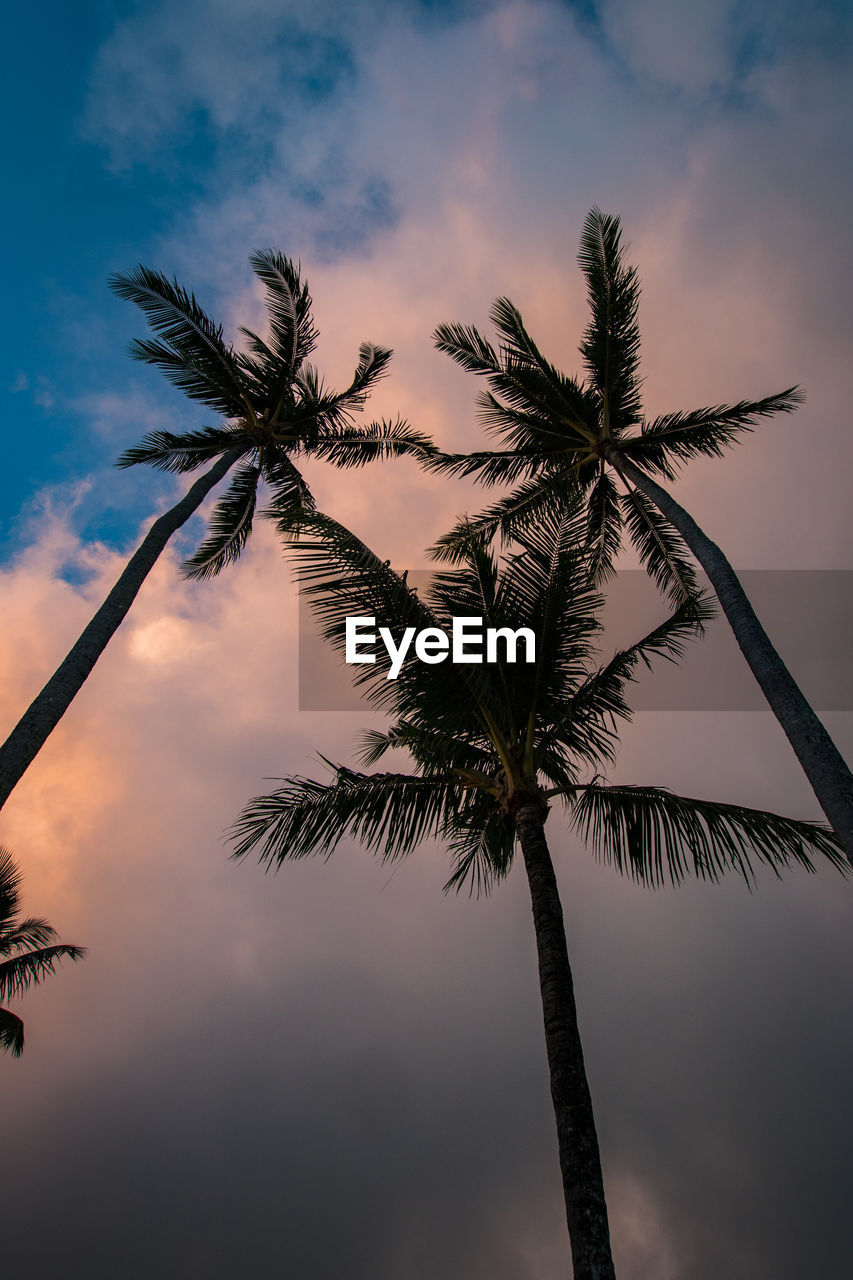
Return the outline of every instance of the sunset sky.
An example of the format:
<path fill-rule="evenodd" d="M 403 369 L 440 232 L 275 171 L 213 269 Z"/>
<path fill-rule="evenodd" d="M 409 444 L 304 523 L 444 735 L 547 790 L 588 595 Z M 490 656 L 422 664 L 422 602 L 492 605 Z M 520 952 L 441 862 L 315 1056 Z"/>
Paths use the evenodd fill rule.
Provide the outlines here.
<path fill-rule="evenodd" d="M 347 383 L 364 339 L 394 347 L 394 362 L 367 412 L 406 418 L 449 449 L 476 445 L 475 381 L 433 348 L 429 334 L 444 320 L 484 325 L 494 296 L 511 296 L 549 359 L 574 373 L 586 306 L 575 250 L 590 206 L 620 214 L 640 274 L 646 410 L 652 414 L 806 387 L 804 409 L 758 430 L 724 459 L 691 465 L 675 493 L 743 570 L 851 570 L 850 262 L 853 36 L 847 3 L 501 0 L 265 0 L 63 4 L 17 5 L 6 19 L 3 370 L 4 467 L 0 471 L 0 736 L 5 736 L 98 605 L 152 517 L 176 500 L 181 484 L 152 470 L 114 471 L 114 458 L 148 431 L 211 422 L 152 370 L 127 359 L 127 342 L 146 333 L 141 314 L 106 289 L 108 275 L 144 263 L 179 278 L 236 341 L 239 325 L 263 325 L 262 297 L 247 262 L 253 248 L 275 247 L 303 263 L 321 336 L 315 360 L 333 386 Z M 121 1278 L 291 1276 L 307 1280 L 563 1280 L 569 1263 L 528 901 L 520 864 L 488 899 L 442 896 L 448 858 L 433 845 L 390 867 L 345 844 L 331 860 L 286 865 L 276 876 L 230 860 L 223 832 L 270 777 L 319 771 L 316 752 L 352 763 L 356 731 L 378 721 L 371 712 L 298 711 L 298 601 L 272 528 L 259 521 L 247 554 L 212 584 L 185 584 L 176 569 L 204 527 L 196 519 L 162 560 L 87 685 L 0 815 L 0 841 L 14 851 L 24 875 L 24 906 L 90 952 L 13 1006 L 27 1024 L 23 1058 L 1 1057 L 3 1259 L 11 1273 Z M 849 1274 L 853 1141 L 853 887 L 833 871 L 648 892 L 597 864 L 554 815 L 547 826 L 563 898 L 620 1280 L 841 1280 Z M 625 731 L 613 778 L 815 819 L 820 813 L 785 739 L 768 711 L 642 711 Z M 398 565 L 423 566 L 425 547 L 484 496 L 467 483 L 425 476 L 408 460 L 354 472 L 306 469 L 319 504 Z M 853 753 L 853 713 L 829 709 L 824 719 L 844 752 Z M 848 635 L 849 605 L 810 624 Z"/>

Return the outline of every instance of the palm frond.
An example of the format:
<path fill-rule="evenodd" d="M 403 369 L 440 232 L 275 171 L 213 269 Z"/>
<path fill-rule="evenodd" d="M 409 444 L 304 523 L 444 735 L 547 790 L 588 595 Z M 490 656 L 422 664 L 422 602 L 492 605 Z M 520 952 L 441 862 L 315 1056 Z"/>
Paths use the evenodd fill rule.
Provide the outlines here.
<path fill-rule="evenodd" d="M 433 776 L 447 772 L 448 768 L 482 774 L 495 769 L 494 752 L 447 733 L 431 725 L 417 724 L 402 719 L 386 730 L 365 730 L 360 736 L 359 761 L 366 765 L 376 764 L 390 750 L 406 750 L 424 775 Z"/>
<path fill-rule="evenodd" d="M 537 738 L 536 749 L 538 755 L 553 745 L 560 744 L 569 757 L 595 767 L 613 761 L 617 739 L 616 724 L 618 719 L 631 720 L 632 714 L 626 695 L 628 685 L 634 681 L 640 664 L 650 671 L 655 658 L 673 662 L 680 660 L 688 643 L 701 635 L 704 623 L 714 616 L 714 606 L 708 598 L 700 594 L 682 603 L 670 615 L 638 641 L 614 654 L 607 663 L 590 673 L 566 698 L 561 712 L 556 698 L 553 705 L 556 713 Z"/>
<path fill-rule="evenodd" d="M 605 430 L 615 437 L 640 420 L 641 406 L 638 374 L 640 339 L 637 317 L 640 289 L 636 268 L 625 264 L 620 219 L 594 207 L 586 217 L 581 237 L 578 261 L 587 282 L 589 303 L 592 315 L 580 348 L 591 381 L 599 393 L 606 416 Z"/>
<path fill-rule="evenodd" d="M 123 469 L 140 464 L 149 464 L 160 470 L 178 474 L 188 472 L 242 444 L 247 452 L 255 448 L 257 442 L 249 438 L 238 428 L 206 428 L 177 435 L 167 431 L 157 431 L 147 434 L 139 444 L 126 450 L 120 455 L 115 464 L 119 468 Z"/>
<path fill-rule="evenodd" d="M 326 429 L 322 427 L 310 446 L 310 453 L 339 467 L 359 467 L 371 462 L 399 456 L 413 455 L 421 459 L 428 459 L 436 450 L 429 437 L 413 428 L 401 418 L 394 421 L 383 420 L 361 427 L 342 425 Z"/>
<path fill-rule="evenodd" d="M 736 805 L 680 797 L 663 788 L 593 785 L 579 789 L 571 810 L 572 824 L 598 857 L 643 884 L 655 888 L 668 880 L 677 885 L 689 875 L 715 882 L 732 870 L 750 884 L 755 881 L 755 864 L 767 865 L 777 874 L 792 864 L 814 872 L 814 858 L 825 859 L 841 873 L 850 870 L 836 836 L 828 827 Z"/>
<path fill-rule="evenodd" d="M 451 857 L 451 874 L 443 887 L 444 893 L 468 891 L 469 896 L 487 896 L 496 883 L 506 877 L 512 865 L 515 843 L 514 824 L 495 805 L 485 793 L 472 796 L 470 802 L 458 815 L 448 842 L 448 847 Z"/>
<path fill-rule="evenodd" d="M 56 936 L 56 931 L 46 920 L 38 918 L 26 918 L 15 924 L 0 925 L 0 957 L 6 956 L 20 950 L 45 946 Z"/>
<path fill-rule="evenodd" d="M 24 1026 L 23 1021 L 9 1010 L 0 1008 L 0 1050 L 10 1052 L 13 1057 L 19 1057 L 23 1051 L 24 1043 Z"/>
<path fill-rule="evenodd" d="M 323 635 L 340 654 L 346 652 L 345 618 L 350 617 L 375 617 L 377 629 L 386 626 L 397 644 L 406 628 L 418 630 L 439 625 L 439 620 L 388 562 L 383 561 L 352 532 L 321 512 L 290 509 L 276 516 L 276 524 L 287 541 L 287 551 L 294 565 L 294 575 L 319 621 Z M 404 688 L 405 680 L 388 680 L 390 658 L 382 645 L 378 645 L 373 664 L 352 666 L 354 684 L 363 685 L 366 698 L 380 707 L 392 704 Z M 411 647 L 402 671 L 408 670 L 416 661 Z"/>
<path fill-rule="evenodd" d="M 181 570 L 184 577 L 193 580 L 205 580 L 215 576 L 227 565 L 238 558 L 250 536 L 257 495 L 257 487 L 261 471 L 255 464 L 246 464 L 237 469 L 227 491 L 216 505 L 210 519 L 208 536 L 196 552 L 183 563 Z"/>
<path fill-rule="evenodd" d="M 532 477 L 541 469 L 544 458 L 542 450 L 531 448 L 513 450 L 479 451 L 468 454 L 449 454 L 436 450 L 423 458 L 423 466 L 430 471 L 457 476 L 473 475 L 480 482 L 486 485 L 513 483 L 522 476 Z"/>
<path fill-rule="evenodd" d="M 536 635 L 536 661 L 524 671 L 517 672 L 514 685 L 524 698 L 524 716 L 538 716 L 542 699 L 563 695 L 582 679 L 592 650 L 592 639 L 600 629 L 597 613 L 604 601 L 593 584 L 583 551 L 584 523 L 582 512 L 578 510 L 547 513 L 538 524 L 516 534 L 521 550 L 508 558 L 501 580 L 496 612 L 500 622 L 531 626 Z"/>
<path fill-rule="evenodd" d="M 797 386 L 757 401 L 742 401 L 732 405 L 718 405 L 689 412 L 668 414 L 644 424 L 640 435 L 620 440 L 620 448 L 627 457 L 641 466 L 660 473 L 670 479 L 674 477 L 676 465 L 700 455 L 718 457 L 743 434 L 750 431 L 763 419 L 782 413 L 792 412 L 804 402 L 804 393 Z"/>
<path fill-rule="evenodd" d="M 384 859 L 402 856 L 412 851 L 422 840 L 440 834 L 454 810 L 460 789 L 459 779 L 387 773 L 364 774 L 324 760 L 334 773 L 334 782 L 325 784 L 301 776 L 284 780 L 284 785 L 268 795 L 255 797 L 245 807 L 231 831 L 235 859 L 256 851 L 261 862 L 271 864 L 316 854 L 329 856 L 345 836 L 350 836 Z"/>
<path fill-rule="evenodd" d="M 495 622 L 494 610 L 498 581 L 498 564 L 497 559 L 487 539 L 474 537 L 469 542 L 464 561 L 456 568 L 435 573 L 431 578 L 426 595 L 428 602 L 438 616 L 444 619 L 459 617 L 481 616 L 488 622 Z"/>
<path fill-rule="evenodd" d="M 532 439 L 556 449 L 583 446 L 597 425 L 600 414 L 599 396 L 596 388 L 585 388 L 556 370 L 547 372 L 506 352 L 501 373 L 488 376 L 489 385 L 495 396 L 501 399 L 509 412 L 502 430 L 495 421 L 495 430 L 501 429 L 505 440 L 511 446 L 528 442 Z"/>
<path fill-rule="evenodd" d="M 503 374 L 515 375 L 518 387 L 524 387 L 534 399 L 545 398 L 567 423 L 573 420 L 595 420 L 598 405 L 585 387 L 578 380 L 563 373 L 545 358 L 526 328 L 520 311 L 507 297 L 501 297 L 494 301 L 490 310 L 490 318 L 502 336 Z M 529 381 L 529 370 L 535 370 L 534 381 Z M 494 379 L 489 379 L 495 387 L 499 385 Z"/>
<path fill-rule="evenodd" d="M 49 973 L 53 973 L 57 962 L 65 957 L 74 960 L 82 958 L 86 953 L 86 949 L 71 945 L 60 944 L 53 946 L 40 948 L 12 957 L 0 962 L 0 999 L 20 995 L 31 986 L 40 983 Z"/>
<path fill-rule="evenodd" d="M 160 368 L 171 382 L 191 398 L 199 401 L 230 417 L 238 417 L 244 410 L 243 391 L 238 365 L 232 348 L 224 342 L 221 326 L 217 326 L 197 303 L 194 295 L 187 293 L 176 281 L 140 264 L 133 272 L 113 274 L 109 282 L 110 288 L 121 298 L 133 302 L 142 309 L 152 330 L 161 337 L 163 341 L 133 341 L 130 351 L 135 358 Z"/>
<path fill-rule="evenodd" d="M 601 583 L 612 577 L 615 572 L 614 560 L 621 544 L 622 522 L 619 506 L 619 492 L 608 471 L 602 463 L 597 478 L 589 492 L 587 500 L 587 510 L 586 547 L 589 558 L 590 573 L 595 583 Z"/>
<path fill-rule="evenodd" d="M 12 853 L 6 846 L 0 845 L 0 928 L 10 923 L 17 912 L 20 900 L 21 873 L 16 864 Z"/>
<path fill-rule="evenodd" d="M 299 267 L 277 250 L 255 250 L 249 257 L 252 269 L 265 286 L 270 335 L 269 343 L 261 343 L 261 357 L 272 350 L 280 364 L 280 371 L 286 379 L 294 377 L 303 362 L 316 346 L 317 334 L 312 322 L 311 311 L 312 302 L 307 283 L 302 281 Z"/>
<path fill-rule="evenodd" d="M 269 507 L 262 512 L 262 516 L 279 521 L 289 518 L 296 512 L 315 509 L 316 505 L 312 494 L 302 474 L 282 448 L 270 447 L 263 450 L 261 470 L 262 476 L 272 490 Z"/>
<path fill-rule="evenodd" d="M 432 560 L 458 563 L 465 557 L 472 538 L 491 538 L 499 531 L 504 541 L 514 538 L 548 518 L 576 510 L 582 500 L 583 495 L 575 475 L 556 472 L 545 472 L 526 482 L 515 491 L 475 516 L 464 518 L 450 531 L 439 539 L 427 552 Z"/>
<path fill-rule="evenodd" d="M 352 425 L 353 415 L 360 412 L 373 386 L 385 373 L 392 354 L 391 350 L 366 343 L 360 347 L 359 362 L 350 385 L 341 392 L 327 391 L 317 369 L 312 365 L 305 363 L 292 381 L 297 400 L 287 420 L 296 436 L 296 447 L 311 452 L 321 437 Z"/>
<path fill-rule="evenodd" d="M 508 297 L 498 297 L 491 305 L 489 316 L 501 336 L 505 352 L 517 360 L 530 362 L 549 375 L 555 371 L 544 358 L 526 328 L 520 311 Z"/>
<path fill-rule="evenodd" d="M 483 391 L 476 396 L 477 416 L 487 434 L 502 439 L 508 452 L 537 453 L 544 465 L 557 461 L 574 462 L 576 452 L 584 448 L 588 439 L 578 432 L 578 421 L 574 415 L 568 417 L 554 409 L 549 413 L 540 407 L 525 409 L 506 404 L 491 391 Z"/>
<path fill-rule="evenodd" d="M 387 375 L 389 363 L 393 354 L 391 349 L 371 343 L 362 343 L 359 349 L 359 359 L 350 384 L 346 390 L 341 393 L 341 399 L 346 400 L 351 408 L 363 404 L 369 392 L 381 378 Z"/>
<path fill-rule="evenodd" d="M 433 334 L 433 340 L 437 349 L 448 355 L 466 371 L 482 375 L 486 375 L 500 372 L 502 368 L 501 360 L 492 345 L 472 326 L 466 326 L 459 324 L 442 324 L 437 327 Z"/>
<path fill-rule="evenodd" d="M 698 587 L 693 560 L 680 535 L 643 492 L 631 486 L 619 496 L 625 525 L 646 569 L 659 588 L 674 605 L 697 595 Z"/>

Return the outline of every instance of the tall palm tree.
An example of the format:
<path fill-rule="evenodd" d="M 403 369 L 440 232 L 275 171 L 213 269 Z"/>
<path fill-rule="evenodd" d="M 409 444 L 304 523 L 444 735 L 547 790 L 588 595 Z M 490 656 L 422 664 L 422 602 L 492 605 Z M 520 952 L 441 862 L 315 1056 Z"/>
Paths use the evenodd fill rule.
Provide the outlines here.
<path fill-rule="evenodd" d="M 207 579 L 238 558 L 250 535 L 260 482 L 269 485 L 273 510 L 296 504 L 313 505 L 311 494 L 293 460 L 309 454 L 345 468 L 396 455 L 429 452 L 429 440 L 400 420 L 357 426 L 351 420 L 389 364 L 390 349 L 363 343 L 352 381 L 342 393 L 326 390 L 316 369 L 306 361 L 318 341 L 312 318 L 312 299 L 298 267 L 277 251 L 267 250 L 251 254 L 251 266 L 264 285 L 268 315 L 268 337 L 241 328 L 248 350 L 237 350 L 225 341 L 222 330 L 177 282 L 145 267 L 110 279 L 113 292 L 141 307 L 156 338 L 132 343 L 131 355 L 160 369 L 174 385 L 221 416 L 221 424 L 179 434 L 156 430 L 117 459 L 119 468 L 145 463 L 168 472 L 184 473 L 212 463 L 177 504 L 156 520 L 90 623 L 0 748 L 0 808 L 86 680 L 173 533 L 189 519 L 220 480 L 237 465 L 231 484 L 212 512 L 207 539 L 183 566 L 187 578 Z"/>
<path fill-rule="evenodd" d="M 532 628 L 536 639 L 535 661 L 472 665 L 421 661 L 411 648 L 396 679 L 390 678 L 387 653 L 377 652 L 374 663 L 352 668 L 370 703 L 392 714 L 391 728 L 363 736 L 362 763 L 373 766 L 394 747 L 409 753 L 409 772 L 364 772 L 329 762 L 331 781 L 290 776 L 276 791 L 250 801 L 234 826 L 235 857 L 255 851 L 267 865 L 318 853 L 327 855 L 348 835 L 387 859 L 409 854 L 426 838 L 439 838 L 451 850 L 452 870 L 446 887 L 486 888 L 509 873 L 517 843 L 521 849 L 533 911 L 547 1052 L 575 1280 L 603 1280 L 614 1275 L 598 1142 L 584 1063 L 559 893 L 544 830 L 550 808 L 558 807 L 595 854 L 645 885 L 679 881 L 689 873 L 714 881 L 731 869 L 750 880 L 754 862 L 764 862 L 777 872 L 792 862 L 813 870 L 813 856 L 847 869 L 833 833 L 821 826 L 737 806 L 681 797 L 661 788 L 608 785 L 598 773 L 614 758 L 617 720 L 631 717 L 624 693 L 639 663 L 677 658 L 709 612 L 701 598 L 692 597 L 645 637 L 596 669 L 590 662 L 600 599 L 581 553 L 578 520 L 552 514 L 517 535 L 521 549 L 501 565 L 482 539 L 472 538 L 457 568 L 437 573 L 422 600 L 354 535 L 321 513 L 306 513 L 293 551 L 299 582 L 312 599 L 326 638 L 344 651 L 346 616 L 368 617 L 387 627 L 397 649 L 406 628 L 450 630 L 455 617 L 481 617 L 489 628 Z"/>
<path fill-rule="evenodd" d="M 66 944 L 52 944 L 56 931 L 43 919 L 32 918 L 18 919 L 21 876 L 10 852 L 0 845 L 0 999 L 19 996 L 33 984 L 39 984 L 47 974 L 53 972 L 56 962 L 64 957 L 77 960 L 85 956 L 85 948 Z M 20 1018 L 5 1008 L 0 1008 L 0 1049 L 19 1057 L 24 1047 L 24 1024 Z"/>
<path fill-rule="evenodd" d="M 447 323 L 435 330 L 436 345 L 464 368 L 485 378 L 490 388 L 479 397 L 484 427 L 502 442 L 502 450 L 432 457 L 428 467 L 477 477 L 485 484 L 522 482 L 517 490 L 472 520 L 474 527 L 488 531 L 500 527 L 507 537 L 539 518 L 541 511 L 572 501 L 578 490 L 586 497 L 586 540 L 601 580 L 613 572 L 613 559 L 626 531 L 653 579 L 675 599 L 682 599 L 696 588 L 688 548 L 706 573 L 742 651 L 771 708 L 789 740 L 821 806 L 853 863 L 853 774 L 772 644 L 725 555 L 655 477 L 673 480 L 680 465 L 699 455 L 716 457 L 764 418 L 793 410 L 803 399 L 796 386 L 760 400 L 672 413 L 648 421 L 642 414 L 639 373 L 640 337 L 637 318 L 640 288 L 635 267 L 625 264 L 619 219 L 593 208 L 585 221 L 578 260 L 586 279 L 591 317 L 579 349 L 588 375 L 584 381 L 561 372 L 543 356 L 526 329 L 518 309 L 506 298 L 496 299 L 490 314 L 501 341 L 497 348 L 473 327 Z M 467 538 L 468 520 L 435 548 L 437 555 L 451 558 Z"/>

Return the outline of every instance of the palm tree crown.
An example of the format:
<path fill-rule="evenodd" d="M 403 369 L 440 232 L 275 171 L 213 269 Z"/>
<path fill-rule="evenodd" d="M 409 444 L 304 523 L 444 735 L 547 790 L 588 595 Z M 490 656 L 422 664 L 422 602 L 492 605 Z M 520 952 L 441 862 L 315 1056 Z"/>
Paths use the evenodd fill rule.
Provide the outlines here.
<path fill-rule="evenodd" d="M 323 513 L 307 512 L 282 518 L 281 530 L 300 534 L 290 545 L 298 580 L 312 601 L 327 639 L 343 654 L 345 616 L 373 616 L 398 642 L 407 627 L 449 629 L 454 617 L 482 617 L 488 626 L 536 632 L 536 661 L 426 665 L 409 649 L 397 679 L 389 679 L 390 658 L 378 648 L 373 663 L 352 668 L 367 700 L 394 718 L 388 731 L 366 733 L 361 758 L 372 766 L 392 748 L 405 749 L 414 764 L 414 774 L 361 773 L 334 764 L 331 785 L 291 778 L 283 789 L 250 803 L 236 826 L 237 857 L 257 848 L 268 861 L 331 850 L 347 833 L 387 858 L 409 853 L 428 835 L 446 840 L 453 853 L 452 887 L 467 883 L 486 887 L 509 871 L 514 843 L 513 811 L 534 796 L 545 805 L 559 804 L 596 853 L 649 886 L 689 875 L 713 879 L 732 869 L 750 880 L 754 858 L 778 870 L 794 861 L 812 870 L 811 853 L 843 867 L 835 837 L 822 826 L 736 806 L 686 799 L 661 789 L 607 786 L 599 774 L 614 759 L 618 721 L 632 717 L 625 693 L 640 664 L 649 665 L 655 656 L 675 661 L 711 613 L 702 595 L 692 596 L 647 635 L 600 666 L 592 664 L 601 598 L 579 541 L 579 518 L 553 513 L 517 535 L 519 549 L 500 562 L 484 539 L 472 535 L 460 566 L 435 573 L 423 599 L 355 535 Z"/>
<path fill-rule="evenodd" d="M 33 984 L 39 984 L 48 973 L 53 973 L 55 964 L 62 958 L 79 959 L 85 955 L 85 948 L 66 944 L 52 944 L 57 931 L 44 920 L 36 918 L 18 919 L 21 877 L 10 851 L 0 846 L 0 1000 L 19 996 Z M 0 1008 L 0 1049 L 19 1057 L 24 1047 L 24 1024 L 20 1018 L 5 1008 Z"/>
<path fill-rule="evenodd" d="M 429 469 L 477 476 L 482 483 L 517 485 L 515 491 L 444 536 L 433 550 L 439 560 L 462 556 L 472 529 L 512 537 L 550 511 L 565 509 L 582 500 L 585 512 L 583 537 L 597 582 L 614 573 L 614 559 L 626 532 L 652 577 L 675 603 L 689 598 L 697 587 L 690 552 L 704 569 L 746 659 L 853 865 L 853 774 L 767 636 L 725 555 L 658 481 L 673 480 L 682 464 L 698 456 L 718 456 L 765 418 L 794 410 L 803 399 L 797 386 L 764 398 L 644 418 L 640 393 L 638 312 L 640 289 L 636 269 L 626 263 L 619 219 L 593 208 L 584 224 L 578 261 L 587 283 L 590 318 L 580 346 L 586 379 L 565 375 L 545 358 L 526 329 L 521 314 L 508 298 L 496 299 L 490 314 L 501 340 L 497 348 L 472 326 L 444 323 L 434 333 L 436 345 L 467 370 L 485 378 L 489 389 L 478 398 L 484 427 L 500 441 L 502 449 L 462 455 L 437 453 L 423 460 Z"/>
<path fill-rule="evenodd" d="M 405 628 L 449 630 L 455 617 L 480 617 L 493 628 L 532 628 L 536 637 L 535 662 L 473 665 L 425 664 L 410 650 L 396 679 L 389 679 L 390 662 L 377 653 L 375 663 L 355 668 L 369 702 L 392 713 L 391 727 L 364 735 L 361 762 L 372 767 L 392 749 L 404 749 L 412 765 L 409 772 L 366 772 L 326 761 L 332 780 L 290 777 L 274 793 L 251 800 L 234 826 L 235 857 L 255 851 L 267 865 L 316 853 L 328 854 L 348 835 L 387 859 L 403 856 L 432 836 L 444 841 L 452 857 L 448 887 L 486 888 L 509 872 L 517 842 L 522 851 L 534 918 L 545 1031 L 575 1280 L 608 1280 L 614 1276 L 599 1150 L 581 1046 L 559 894 L 543 829 L 550 805 L 563 807 L 571 827 L 602 857 L 646 885 L 680 881 L 687 873 L 714 880 L 731 869 L 750 880 L 756 861 L 778 872 L 791 862 L 813 870 L 813 856 L 846 868 L 834 835 L 824 827 L 738 806 L 679 797 L 662 788 L 610 786 L 597 775 L 613 759 L 617 721 L 631 715 L 624 693 L 639 663 L 677 656 L 708 614 L 702 598 L 692 597 L 644 638 L 597 668 L 591 662 L 600 598 L 579 544 L 578 518 L 553 515 L 517 535 L 520 549 L 500 564 L 482 537 L 471 537 L 456 569 L 438 572 L 422 600 L 354 535 L 324 515 L 305 513 L 294 549 L 298 578 L 312 598 L 327 639 L 344 651 L 346 616 L 372 617 L 387 627 L 398 649 Z M 293 517 L 281 521 L 284 532 L 293 532 Z"/>
<path fill-rule="evenodd" d="M 225 419 L 223 424 L 177 435 L 164 430 L 151 433 L 117 460 L 121 468 L 145 462 L 168 472 L 187 472 L 229 453 L 239 465 L 230 486 L 212 514 L 207 538 L 183 568 L 188 578 L 208 578 L 237 558 L 250 537 L 259 483 L 264 480 L 272 490 L 271 509 L 283 510 L 292 504 L 313 506 L 309 489 L 292 459 L 310 454 L 346 468 L 387 457 L 412 453 L 425 458 L 434 451 L 427 437 L 398 419 L 358 427 L 351 421 L 389 365 L 392 350 L 369 343 L 362 344 L 351 383 L 341 393 L 327 390 L 316 368 L 306 360 L 315 349 L 318 335 L 312 319 L 312 299 L 297 265 L 277 251 L 263 250 L 250 255 L 251 266 L 264 285 L 268 323 L 267 338 L 241 327 L 247 350 L 240 351 L 224 341 L 223 332 L 177 282 L 143 266 L 110 280 L 113 291 L 142 308 L 157 338 L 132 342 L 131 355 L 158 368 L 187 396 L 206 405 Z"/>
<path fill-rule="evenodd" d="M 270 485 L 272 512 L 282 512 L 292 505 L 313 507 L 310 492 L 292 459 L 309 453 L 344 468 L 411 452 L 425 459 L 434 449 L 427 438 L 398 419 L 357 426 L 351 420 L 389 364 L 391 350 L 363 343 L 351 383 L 343 392 L 328 392 L 308 358 L 316 343 L 309 292 L 298 267 L 281 254 L 270 250 L 253 253 L 250 262 L 265 288 L 268 317 L 267 339 L 243 328 L 248 350 L 239 352 L 225 341 L 222 331 L 178 282 L 143 266 L 111 280 L 113 291 L 142 308 L 156 337 L 132 343 L 132 355 L 161 369 L 179 389 L 226 419 L 222 424 L 183 433 L 153 432 L 119 458 L 121 468 L 145 462 L 168 472 L 184 473 L 209 464 L 187 493 L 152 525 L 105 600 L 50 679 L 0 747 L 0 808 L 25 772 L 85 682 L 172 535 L 187 522 L 218 483 L 236 466 L 231 484 L 212 512 L 207 538 L 183 566 L 186 577 L 207 579 L 238 558 L 250 537 L 260 481 Z"/>
<path fill-rule="evenodd" d="M 625 264 L 619 219 L 593 208 L 585 221 L 578 260 L 587 281 L 590 318 L 579 349 L 587 376 L 584 380 L 561 372 L 544 357 L 526 329 L 520 312 L 508 298 L 498 298 L 489 313 L 501 340 L 497 348 L 472 327 L 447 323 L 435 329 L 435 345 L 467 370 L 484 377 L 490 389 L 479 397 L 481 421 L 504 448 L 465 455 L 438 453 L 425 462 L 432 469 L 476 476 L 484 484 L 524 482 L 518 490 L 474 519 L 473 524 L 485 530 L 500 529 L 507 537 L 537 519 L 540 511 L 563 507 L 569 495 L 583 494 L 586 502 L 584 537 L 597 581 L 609 577 L 625 530 L 650 574 L 676 602 L 696 592 L 693 570 L 681 537 L 637 488 L 610 463 L 613 451 L 650 473 L 672 480 L 681 464 L 698 455 L 718 456 L 762 418 L 793 410 L 803 399 L 796 386 L 761 400 L 709 407 L 647 420 L 642 411 L 638 314 L 640 287 L 635 267 Z M 451 556 L 461 536 L 458 529 L 440 541 L 440 555 Z M 624 482 L 621 492 L 613 472 Z"/>

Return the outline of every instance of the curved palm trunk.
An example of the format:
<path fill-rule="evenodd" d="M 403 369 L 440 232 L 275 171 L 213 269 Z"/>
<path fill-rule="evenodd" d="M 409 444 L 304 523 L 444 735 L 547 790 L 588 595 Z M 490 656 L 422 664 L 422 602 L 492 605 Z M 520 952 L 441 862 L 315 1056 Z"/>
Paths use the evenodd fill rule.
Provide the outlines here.
<path fill-rule="evenodd" d="M 4 805 L 10 794 L 70 705 L 130 608 L 142 584 L 172 535 L 190 518 L 210 491 L 225 475 L 242 453 L 242 449 L 231 449 L 195 482 L 180 502 L 156 520 L 131 558 L 109 594 L 51 678 L 28 708 L 0 749 L 0 809 Z"/>
<path fill-rule="evenodd" d="M 772 710 L 788 738 L 826 816 L 841 841 L 849 860 L 853 865 L 853 775 L 822 723 L 806 699 L 761 625 L 735 572 L 718 546 L 708 538 L 691 517 L 669 493 L 614 448 L 607 455 L 617 470 L 647 496 L 678 531 L 708 576 L 738 643 Z"/>
<path fill-rule="evenodd" d="M 572 1257 L 574 1280 L 615 1280 L 598 1142 L 582 1052 L 560 898 L 544 831 L 543 809 L 535 803 L 526 803 L 516 811 L 515 822 L 526 869 L 534 920 L 547 1052 Z"/>

